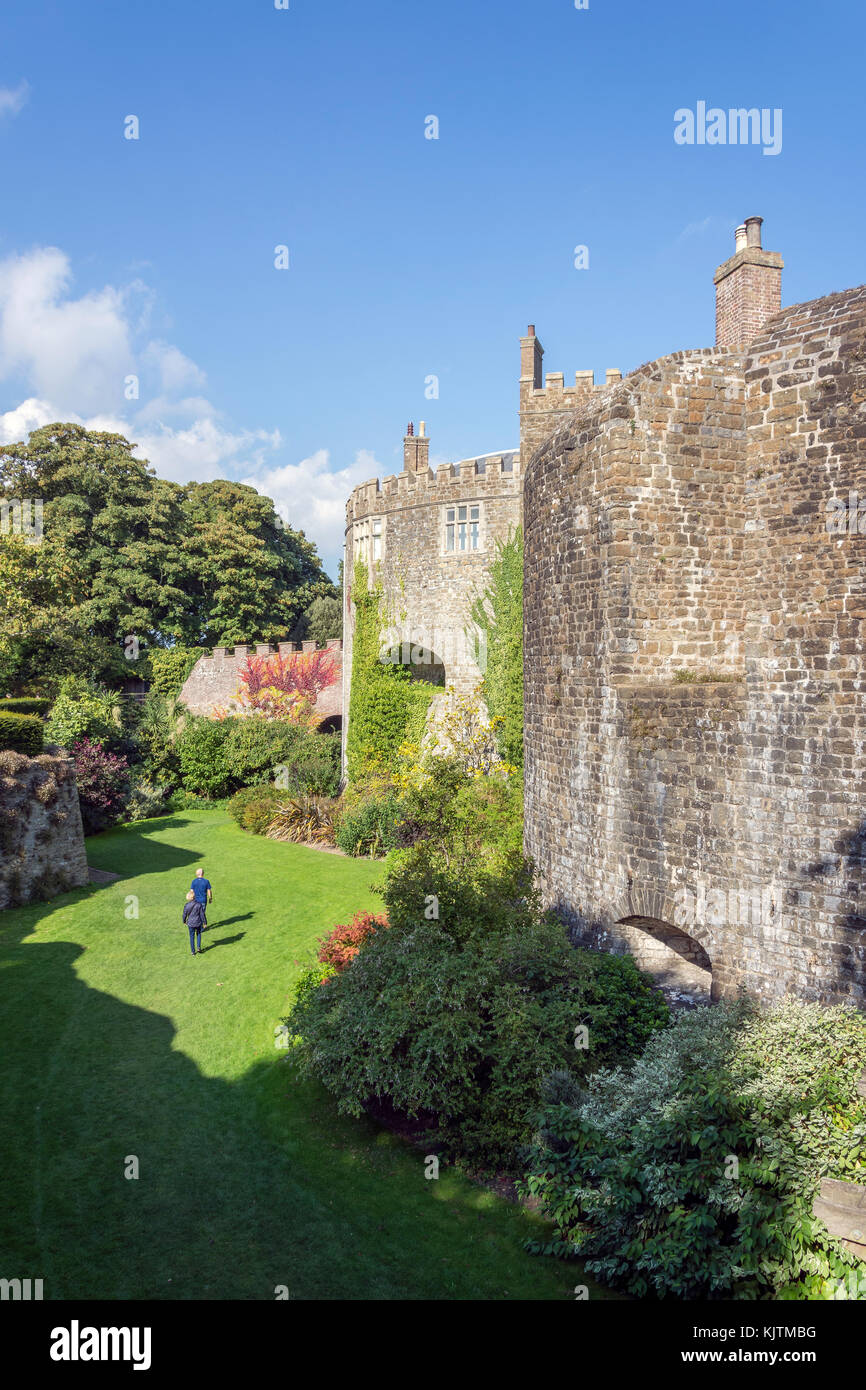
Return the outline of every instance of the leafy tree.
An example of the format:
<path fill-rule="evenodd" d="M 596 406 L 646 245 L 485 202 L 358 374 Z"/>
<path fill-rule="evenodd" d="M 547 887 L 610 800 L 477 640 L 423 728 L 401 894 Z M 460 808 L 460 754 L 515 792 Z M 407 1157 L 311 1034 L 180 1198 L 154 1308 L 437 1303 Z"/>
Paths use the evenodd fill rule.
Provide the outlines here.
<path fill-rule="evenodd" d="M 125 640 L 136 637 L 144 654 L 150 648 L 280 640 L 292 632 L 316 598 L 336 595 L 309 540 L 281 523 L 271 502 L 249 487 L 225 481 L 182 486 L 158 477 L 147 463 L 132 456 L 135 445 L 119 435 L 87 430 L 81 425 L 57 423 L 32 432 L 28 442 L 0 447 L 0 497 L 43 499 L 45 535 L 38 543 L 19 536 L 0 537 L 0 685 L 56 687 L 63 673 L 91 674 L 104 683 L 118 685 L 130 672 Z"/>
<path fill-rule="evenodd" d="M 336 593 L 322 568 L 313 543 L 281 522 L 272 503 L 249 486 L 223 480 L 187 485 L 183 502 L 184 552 L 190 608 L 183 619 L 184 636 L 190 645 L 233 645 L 240 642 L 277 642 L 293 631 L 315 598 Z"/>
<path fill-rule="evenodd" d="M 342 637 L 342 603 L 337 597 L 321 596 L 314 601 L 306 615 L 307 620 L 306 633 L 308 638 L 321 644 L 331 639 Z"/>
<path fill-rule="evenodd" d="M 122 734 L 117 697 L 114 693 L 83 677 L 69 676 L 62 681 L 59 692 L 47 720 L 45 730 L 47 741 L 68 748 L 83 738 L 110 745 L 122 741 Z"/>
<path fill-rule="evenodd" d="M 519 767 L 523 767 L 523 532 L 519 529 L 505 541 L 497 540 L 497 555 L 491 566 L 488 588 L 472 603 L 471 616 L 486 642 L 486 666 L 481 687 L 496 733 L 496 740 L 500 755 L 505 761 Z M 483 663 L 483 650 L 478 653 Z"/>
<path fill-rule="evenodd" d="M 68 580 L 76 589 L 75 627 L 102 646 L 103 663 L 108 650 L 114 652 L 111 668 L 96 673 L 117 680 L 124 670 L 123 641 L 131 634 L 146 642 L 162 631 L 176 631 L 186 604 L 182 556 L 177 539 L 181 532 L 181 487 L 158 478 L 146 463 L 131 456 L 133 447 L 122 435 L 88 431 L 76 424 L 54 424 L 32 432 L 28 444 L 14 444 L 0 448 L 0 491 L 6 495 L 44 499 L 44 537 L 39 547 L 62 553 Z"/>

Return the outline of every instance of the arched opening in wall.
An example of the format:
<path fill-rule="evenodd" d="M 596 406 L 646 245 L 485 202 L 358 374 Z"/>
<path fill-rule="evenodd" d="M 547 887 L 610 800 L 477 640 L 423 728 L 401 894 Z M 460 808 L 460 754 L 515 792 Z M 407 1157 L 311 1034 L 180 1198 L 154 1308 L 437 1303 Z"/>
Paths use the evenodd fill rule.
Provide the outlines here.
<path fill-rule="evenodd" d="M 327 717 L 316 725 L 316 732 L 325 734 L 328 733 L 341 732 L 342 728 L 342 714 L 336 714 Z"/>
<path fill-rule="evenodd" d="M 616 934 L 641 969 L 652 975 L 670 1003 L 684 1007 L 692 1007 L 710 1002 L 712 985 L 712 962 L 700 943 L 681 929 L 660 919 L 638 916 L 620 919 L 616 927 Z"/>
<path fill-rule="evenodd" d="M 445 689 L 446 683 L 446 670 L 444 662 L 432 649 L 407 642 L 403 642 L 394 646 L 389 652 L 388 661 L 405 669 L 412 680 L 422 680 Z"/>
<path fill-rule="evenodd" d="M 446 684 L 446 674 L 445 665 L 434 652 L 426 652 L 430 660 L 419 662 L 414 660 L 408 664 L 411 679 L 425 681 L 433 685 L 445 688 Z"/>

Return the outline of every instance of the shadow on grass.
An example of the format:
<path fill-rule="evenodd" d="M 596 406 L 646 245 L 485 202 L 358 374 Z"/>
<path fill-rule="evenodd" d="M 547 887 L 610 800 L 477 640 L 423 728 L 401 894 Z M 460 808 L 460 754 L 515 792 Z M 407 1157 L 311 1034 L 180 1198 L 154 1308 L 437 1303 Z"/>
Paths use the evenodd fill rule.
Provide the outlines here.
<path fill-rule="evenodd" d="M 204 949 L 209 950 L 216 947 L 229 944 L 233 944 L 243 939 L 246 933 L 241 932 L 232 936 L 221 938 L 214 940 L 208 940 L 208 944 Z"/>
<path fill-rule="evenodd" d="M 407 1174 L 400 1154 L 390 1153 L 382 1165 L 366 1148 L 360 1166 L 347 1156 L 346 1129 L 327 1098 L 309 1096 L 291 1082 L 282 1058 L 255 1061 L 237 1082 L 205 1075 L 178 1047 L 172 1020 L 90 987 L 76 972 L 83 948 L 68 942 L 20 942 L 31 931 L 32 913 L 15 914 L 4 922 L 0 993 L 7 1082 L 0 1091 L 4 1199 L 0 1225 L 0 1264 L 4 1277 L 43 1278 L 45 1299 L 215 1299 L 274 1300 L 276 1287 L 286 1285 L 293 1299 L 502 1298 L 521 1265 L 520 1241 L 531 1231 L 517 1218 L 508 1236 L 469 1238 L 464 1222 L 477 1203 L 472 1191 L 456 1184 L 448 1204 L 429 1198 L 429 1186 Z M 518 1282 L 530 1297 L 564 1296 L 573 1272 L 554 1282 L 527 1272 Z M 190 989 L 200 992 L 201 1014 L 219 1007 L 207 978 L 190 976 Z M 178 857 L 167 846 L 154 846 L 164 866 Z M 364 1136 L 351 1129 L 352 1150 Z"/>
<path fill-rule="evenodd" d="M 183 849 L 154 837 L 157 832 L 188 827 L 197 823 L 188 817 L 173 815 L 130 825 L 117 826 L 100 834 L 87 837 L 85 844 L 88 862 L 98 869 L 118 872 L 123 878 L 151 873 L 164 873 L 190 866 L 200 867 L 207 856 L 205 851 Z"/>

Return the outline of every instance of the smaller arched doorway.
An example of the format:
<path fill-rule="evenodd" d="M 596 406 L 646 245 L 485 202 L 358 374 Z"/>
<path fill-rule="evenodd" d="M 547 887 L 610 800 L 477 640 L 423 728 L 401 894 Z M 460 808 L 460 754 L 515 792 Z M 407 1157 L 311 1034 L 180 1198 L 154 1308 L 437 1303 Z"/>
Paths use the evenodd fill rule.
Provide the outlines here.
<path fill-rule="evenodd" d="M 692 1007 L 710 1002 L 712 994 L 712 963 L 703 946 L 680 928 L 660 919 L 637 916 L 622 918 L 616 925 L 616 933 L 628 953 L 634 956 L 639 968 L 652 975 L 670 1003 L 680 1007 Z"/>

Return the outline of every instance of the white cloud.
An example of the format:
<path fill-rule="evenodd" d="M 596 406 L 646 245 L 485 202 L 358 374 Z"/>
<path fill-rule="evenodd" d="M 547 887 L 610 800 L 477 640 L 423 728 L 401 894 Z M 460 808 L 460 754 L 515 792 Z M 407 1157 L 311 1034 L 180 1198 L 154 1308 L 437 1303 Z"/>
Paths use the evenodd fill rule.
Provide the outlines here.
<path fill-rule="evenodd" d="M 240 470 L 263 467 L 266 452 L 279 447 L 281 440 L 280 431 L 250 430 L 233 433 L 209 418 L 200 418 L 184 429 L 176 429 L 163 425 L 154 430 L 138 430 L 135 435 L 139 456 L 147 458 L 161 476 L 178 482 L 205 481 L 236 474 Z M 246 459 L 237 456 L 252 454 Z"/>
<path fill-rule="evenodd" d="M 0 444 L 15 443 L 25 439 L 30 432 L 52 422 L 56 421 L 58 417 L 52 406 L 46 401 L 31 397 L 24 401 L 18 406 L 4 413 L 0 413 Z"/>
<path fill-rule="evenodd" d="M 206 375 L 197 365 L 176 347 L 164 342 L 155 340 L 147 344 L 142 356 L 143 361 L 156 367 L 160 374 L 162 391 L 169 393 L 190 386 L 205 385 Z"/>
<path fill-rule="evenodd" d="M 29 85 L 26 80 L 22 80 L 16 88 L 0 87 L 0 117 L 7 115 L 17 115 L 23 107 L 29 95 Z"/>
<path fill-rule="evenodd" d="M 701 235 L 708 230 L 713 221 L 712 217 L 708 216 L 701 220 L 691 222 L 685 226 L 676 238 L 676 242 L 679 243 L 692 237 Z"/>
<path fill-rule="evenodd" d="M 136 445 L 136 456 L 147 459 L 160 476 L 182 483 L 237 477 L 273 499 L 287 522 L 314 541 L 325 558 L 342 552 L 346 499 L 356 484 L 384 471 L 370 451 L 359 450 L 350 466 L 332 472 L 329 452 L 323 448 L 296 464 L 278 466 L 272 455 L 283 445 L 279 430 L 233 427 L 198 389 L 206 384 L 206 373 L 175 345 L 149 335 L 153 293 L 138 280 L 121 289 L 111 286 L 74 298 L 70 260 L 59 248 L 41 248 L 0 261 L 0 379 L 25 388 L 27 397 L 0 417 L 0 443 L 23 441 L 31 431 L 58 420 L 79 423 L 90 429 L 122 434 Z M 129 375 L 139 377 L 140 400 L 126 400 L 123 388 Z"/>
<path fill-rule="evenodd" d="M 75 409 L 86 413 L 122 396 L 124 376 L 133 369 L 133 354 L 125 318 L 125 295 L 111 286 L 72 300 L 68 296 L 71 273 L 68 257 L 57 248 L 44 248 L 0 261 L 0 376 L 21 375 L 41 399 L 48 400 L 64 415 Z"/>
<path fill-rule="evenodd" d="M 318 546 L 321 554 L 326 557 L 340 554 L 343 546 L 346 502 L 353 488 L 383 471 L 373 454 L 367 450 L 358 450 L 352 464 L 340 470 L 330 470 L 330 452 L 326 449 L 320 449 L 297 464 L 270 468 L 262 468 L 240 480 L 273 499 L 284 520 L 295 529 L 302 529 Z"/>

